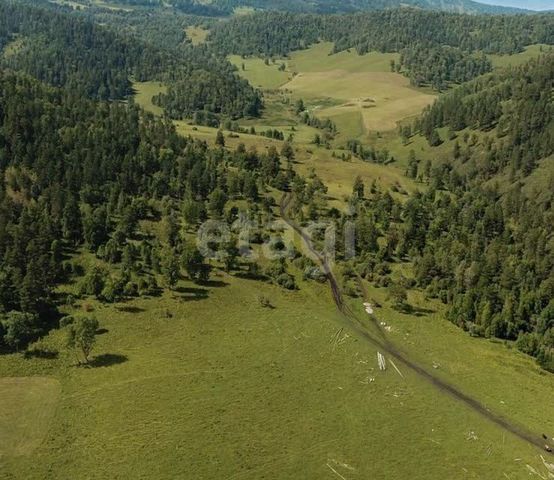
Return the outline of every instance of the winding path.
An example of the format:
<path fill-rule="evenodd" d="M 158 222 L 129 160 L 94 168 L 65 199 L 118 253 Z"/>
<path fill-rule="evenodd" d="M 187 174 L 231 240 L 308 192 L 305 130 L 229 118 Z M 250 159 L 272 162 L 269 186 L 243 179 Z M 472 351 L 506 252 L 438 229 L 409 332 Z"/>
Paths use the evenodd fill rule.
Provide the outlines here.
<path fill-rule="evenodd" d="M 329 265 L 328 259 L 316 250 L 310 237 L 306 231 L 287 215 L 287 210 L 293 199 L 291 194 L 287 192 L 282 197 L 280 203 L 280 211 L 282 219 L 301 237 L 310 252 L 323 270 L 327 277 L 335 304 L 342 314 L 347 325 L 362 338 L 375 347 L 385 352 L 422 377 L 441 391 L 464 404 L 501 428 L 528 443 L 539 448 L 545 453 L 553 453 L 545 451 L 545 445 L 540 435 L 536 435 L 525 428 L 491 411 L 477 400 L 441 379 L 425 368 L 411 360 L 407 355 L 396 348 L 386 337 L 375 320 L 372 319 L 379 330 L 381 338 L 377 338 L 369 332 L 363 323 L 344 301 L 337 281 Z"/>

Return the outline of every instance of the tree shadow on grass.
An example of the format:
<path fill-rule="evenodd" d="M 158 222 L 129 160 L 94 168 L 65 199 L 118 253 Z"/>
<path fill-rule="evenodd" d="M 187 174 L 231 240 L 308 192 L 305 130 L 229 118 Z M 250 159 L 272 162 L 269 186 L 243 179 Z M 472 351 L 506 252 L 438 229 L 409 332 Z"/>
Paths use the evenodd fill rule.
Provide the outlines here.
<path fill-rule="evenodd" d="M 393 309 L 401 313 L 415 316 L 416 317 L 420 317 L 435 313 L 435 310 L 425 308 L 421 307 L 417 307 L 410 304 L 405 303 L 405 304 L 393 306 Z"/>
<path fill-rule="evenodd" d="M 234 274 L 235 277 L 248 280 L 263 281 L 267 281 L 268 277 L 265 275 L 261 273 L 253 273 L 245 271 L 239 271 Z"/>
<path fill-rule="evenodd" d="M 209 290 L 205 288 L 191 287 L 179 287 L 175 289 L 175 292 L 182 294 L 181 299 L 185 301 L 191 301 L 202 300 L 208 298 L 209 294 Z"/>
<path fill-rule="evenodd" d="M 58 358 L 59 354 L 57 351 L 54 351 L 38 348 L 34 349 L 25 351 L 23 355 L 25 359 L 31 359 L 35 358 L 42 359 L 47 359 L 49 360 Z"/>
<path fill-rule="evenodd" d="M 124 355 L 107 353 L 109 354 L 104 354 L 96 356 L 91 360 L 89 361 L 88 366 L 95 368 L 102 367 L 106 367 L 120 364 L 124 363 L 128 361 L 128 357 Z"/>
<path fill-rule="evenodd" d="M 426 316 L 431 314 L 436 313 L 436 311 L 431 309 L 420 307 L 412 307 L 412 315 L 419 317 Z"/>
<path fill-rule="evenodd" d="M 121 312 L 130 313 L 136 314 L 139 313 L 145 312 L 145 309 L 135 306 L 129 305 L 125 305 L 123 306 L 117 306 L 116 309 Z"/>
<path fill-rule="evenodd" d="M 221 280 L 207 280 L 209 281 L 202 282 L 201 285 L 207 287 L 224 287 L 230 285 L 226 282 Z"/>

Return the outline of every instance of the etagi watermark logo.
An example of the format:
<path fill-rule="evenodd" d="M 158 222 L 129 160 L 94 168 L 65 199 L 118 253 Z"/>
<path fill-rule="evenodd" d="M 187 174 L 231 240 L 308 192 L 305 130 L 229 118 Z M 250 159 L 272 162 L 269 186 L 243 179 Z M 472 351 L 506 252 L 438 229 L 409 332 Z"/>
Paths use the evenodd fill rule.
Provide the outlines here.
<path fill-rule="evenodd" d="M 234 249 L 235 254 L 239 257 L 253 261 L 263 258 L 268 260 L 291 259 L 295 258 L 299 253 L 315 261 L 329 266 L 335 263 L 337 248 L 337 224 L 332 221 L 315 221 L 305 223 L 301 226 L 292 221 L 279 219 L 263 224 L 244 217 L 240 217 L 230 225 L 223 220 L 206 220 L 198 229 L 196 242 L 199 252 L 207 259 L 224 259 L 230 248 Z M 355 256 L 355 228 L 353 222 L 348 221 L 342 225 L 342 246 L 344 258 L 351 258 Z"/>

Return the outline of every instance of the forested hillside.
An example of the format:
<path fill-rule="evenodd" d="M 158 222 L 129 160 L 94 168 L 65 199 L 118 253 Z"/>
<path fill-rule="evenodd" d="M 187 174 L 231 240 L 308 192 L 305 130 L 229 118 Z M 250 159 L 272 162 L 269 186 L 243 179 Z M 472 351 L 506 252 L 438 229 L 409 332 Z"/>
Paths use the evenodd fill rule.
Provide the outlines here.
<path fill-rule="evenodd" d="M 346 13 L 387 9 L 403 7 L 412 7 L 430 10 L 440 10 L 461 13 L 522 13 L 526 11 L 513 8 L 487 5 L 470 0 L 327 0 L 310 1 L 306 0 L 275 0 L 271 2 L 264 0 L 213 0 L 208 3 L 195 0 L 172 0 L 166 3 L 159 0 L 124 0 L 119 3 L 137 6 L 160 7 L 171 7 L 188 14 L 211 16 L 222 16 L 232 14 L 237 8 L 246 7 L 258 10 L 275 10 L 299 13 L 316 13 L 323 14 Z"/>
<path fill-rule="evenodd" d="M 483 144 L 471 146 L 466 135 L 456 141 L 451 157 L 433 169 L 429 176 L 431 192 L 414 201 L 413 207 L 418 219 L 411 227 L 421 232 L 410 246 L 416 249 L 416 279 L 421 286 L 451 305 L 450 319 L 473 334 L 516 340 L 521 350 L 537 357 L 545 368 L 554 370 L 554 247 L 553 226 L 554 177 L 549 182 L 546 190 L 530 195 L 523 190 L 526 179 L 541 163 L 551 162 L 554 149 L 554 55 L 549 54 L 522 66 L 482 77 L 466 84 L 439 99 L 416 124 L 433 144 L 437 136 L 436 127 L 448 126 L 454 132 L 468 129 L 488 133 Z M 500 191 L 496 180 L 507 176 L 511 184 L 508 190 Z M 455 195 L 436 193 L 445 190 Z"/>
<path fill-rule="evenodd" d="M 433 106 L 424 113 L 418 125 L 430 142 L 436 137 L 436 128 L 447 127 L 457 132 L 468 128 L 487 132 L 493 130 L 495 134 L 487 150 L 484 160 L 475 165 L 472 175 L 478 176 L 479 180 L 486 180 L 508 168 L 512 178 L 519 174 L 527 177 L 536 167 L 538 161 L 551 155 L 554 150 L 554 103 L 552 95 L 554 87 L 554 56 L 550 54 L 529 62 L 521 67 L 498 72 L 476 79 L 461 86 L 438 99 Z"/>
<path fill-rule="evenodd" d="M 333 41 L 337 52 L 353 48 L 361 55 L 371 51 L 401 53 L 401 61 L 397 68 L 408 76 L 416 86 L 426 83 L 440 89 L 450 82 L 460 83 L 491 70 L 491 63 L 483 57 L 483 53 L 512 53 L 522 51 L 524 46 L 537 43 L 554 44 L 554 19 L 552 15 L 522 16 L 475 16 L 425 12 L 401 9 L 389 11 L 341 16 L 296 15 L 284 13 L 262 13 L 240 17 L 218 25 L 211 31 L 210 40 L 219 51 L 244 55 L 285 56 L 292 51 L 304 48 L 320 40 Z"/>
<path fill-rule="evenodd" d="M 0 3 L 1 31 L 0 38 L 4 38 L 4 46 L 10 41 L 17 42 L 11 55 L 4 57 L 3 64 L 9 68 L 26 71 L 37 78 L 56 86 L 68 86 L 83 95 L 104 99 L 113 98 L 121 98 L 132 92 L 129 76 L 133 75 L 140 79 L 160 73 L 160 65 L 169 63 L 169 57 L 144 45 L 129 41 L 92 23 L 38 8 L 6 2 Z"/>
<path fill-rule="evenodd" d="M 275 151 L 265 155 L 241 152 L 231 155 L 220 149 L 208 150 L 205 144 L 178 136 L 172 124 L 141 112 L 136 106 L 94 102 L 65 91 L 48 88 L 25 76 L 4 72 L 0 76 L 0 178 L 6 179 L 0 186 L 0 311 L 7 313 L 2 336 L 8 345 L 15 348 L 42 333 L 55 323 L 56 298 L 53 291 L 57 283 L 82 275 L 71 261 L 71 253 L 82 244 L 105 261 L 121 265 L 120 275 L 110 276 L 102 271 L 87 271 L 83 283 L 83 292 L 100 296 L 108 301 L 157 288 L 152 273 L 164 271 L 171 278 L 173 267 L 187 251 L 178 232 L 176 213 L 182 207 L 191 228 L 209 212 L 216 217 L 222 215 L 228 194 L 253 201 L 258 199 L 257 187 L 258 171 L 263 182 L 270 182 L 280 163 Z M 157 238 L 141 239 L 135 235 L 139 220 L 158 217 L 163 213 L 167 227 L 166 248 L 163 252 Z M 205 275 L 201 259 L 187 266 L 194 275 Z"/>
<path fill-rule="evenodd" d="M 13 45 L 12 51 L 0 60 L 0 64 L 10 69 L 23 71 L 54 86 L 63 86 L 86 97 L 102 99 L 122 99 L 132 93 L 131 78 L 140 81 L 155 79 L 170 81 L 172 86 L 167 104 L 172 115 L 181 117 L 202 109 L 217 114 L 222 113 L 236 118 L 245 114 L 258 115 L 261 105 L 260 97 L 246 82 L 235 75 L 233 65 L 202 47 L 196 48 L 190 45 L 180 45 L 169 39 L 164 46 L 162 41 L 150 41 L 151 35 L 124 36 L 117 24 L 108 27 L 98 24 L 95 16 L 87 17 L 72 15 L 67 9 L 59 13 L 45 8 L 2 2 L 0 6 L 0 48 Z M 135 18 L 141 26 L 149 24 L 148 17 Z M 202 82 L 197 81 L 199 73 L 203 71 Z M 199 101 L 198 96 L 200 92 L 205 101 Z M 178 91 L 174 93 L 173 84 Z"/>

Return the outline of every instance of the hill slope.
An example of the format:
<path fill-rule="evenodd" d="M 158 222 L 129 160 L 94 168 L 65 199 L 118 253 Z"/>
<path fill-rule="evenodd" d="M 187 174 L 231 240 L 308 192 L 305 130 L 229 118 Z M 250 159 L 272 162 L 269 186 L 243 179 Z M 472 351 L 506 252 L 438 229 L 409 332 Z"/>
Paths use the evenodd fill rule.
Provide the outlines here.
<path fill-rule="evenodd" d="M 172 0 L 165 2 L 158 0 L 122 0 L 119 4 L 123 3 L 132 5 L 165 7 L 169 6 L 186 13 L 209 16 L 231 15 L 237 8 L 246 7 L 261 10 L 273 10 L 300 13 L 347 13 L 378 10 L 403 7 L 411 7 L 430 10 L 437 10 L 450 12 L 480 14 L 510 14 L 530 12 L 530 11 L 515 8 L 481 4 L 471 0 L 313 0 L 214 0 L 207 2 L 196 0 Z"/>

